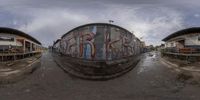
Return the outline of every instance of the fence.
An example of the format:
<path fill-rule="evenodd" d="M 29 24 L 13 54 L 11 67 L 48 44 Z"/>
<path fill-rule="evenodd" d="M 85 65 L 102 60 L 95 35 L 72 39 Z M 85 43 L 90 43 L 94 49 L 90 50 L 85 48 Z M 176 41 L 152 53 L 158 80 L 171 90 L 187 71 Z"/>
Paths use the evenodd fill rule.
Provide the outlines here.
<path fill-rule="evenodd" d="M 174 48 L 168 48 L 161 50 L 163 56 L 173 57 L 174 58 L 184 60 L 190 62 L 196 62 L 200 61 L 200 49 L 190 48 L 180 48 L 182 49 Z"/>
<path fill-rule="evenodd" d="M 20 53 L 14 53 L 10 52 L 4 53 L 6 52 L 1 52 L 0 55 L 0 62 L 13 61 L 22 59 L 33 56 L 40 54 L 42 53 L 40 52 L 34 52 Z"/>

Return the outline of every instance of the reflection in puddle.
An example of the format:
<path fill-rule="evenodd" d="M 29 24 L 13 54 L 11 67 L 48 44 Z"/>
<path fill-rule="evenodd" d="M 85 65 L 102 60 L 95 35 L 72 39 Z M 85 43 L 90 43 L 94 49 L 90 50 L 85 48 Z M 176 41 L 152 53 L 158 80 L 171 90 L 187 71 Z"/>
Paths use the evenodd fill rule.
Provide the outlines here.
<path fill-rule="evenodd" d="M 157 60 L 159 56 L 160 55 L 156 52 L 151 52 L 149 53 L 148 53 L 144 55 L 144 59 L 142 59 L 142 60 L 139 64 L 140 67 L 138 69 L 137 74 L 139 74 L 143 72 L 146 72 L 150 70 L 154 67 L 156 66 L 152 66 L 150 65 L 154 65 L 155 61 L 157 61 Z"/>

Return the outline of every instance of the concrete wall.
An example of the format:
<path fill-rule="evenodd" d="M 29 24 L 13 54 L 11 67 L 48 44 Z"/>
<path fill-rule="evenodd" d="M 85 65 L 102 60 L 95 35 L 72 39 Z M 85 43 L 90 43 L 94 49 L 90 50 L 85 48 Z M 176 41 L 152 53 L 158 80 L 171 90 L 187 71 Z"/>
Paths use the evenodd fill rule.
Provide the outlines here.
<path fill-rule="evenodd" d="M 60 41 L 56 42 L 53 46 L 53 52 L 55 52 L 59 53 L 60 51 Z"/>
<path fill-rule="evenodd" d="M 198 33 L 196 34 L 189 35 L 186 37 L 185 44 L 186 45 L 199 45 L 200 47 L 200 40 L 197 39 L 200 37 L 200 33 Z"/>
<path fill-rule="evenodd" d="M 124 29 L 111 25 L 106 24 L 104 25 L 100 24 L 102 25 L 95 24 L 97 25 L 90 25 L 77 28 L 64 36 L 64 37 L 61 38 L 61 50 L 62 54 L 67 55 L 73 57 L 91 60 L 107 60 L 120 59 L 124 57 L 132 56 L 140 54 L 141 46 L 140 42 L 133 34 L 129 32 Z"/>

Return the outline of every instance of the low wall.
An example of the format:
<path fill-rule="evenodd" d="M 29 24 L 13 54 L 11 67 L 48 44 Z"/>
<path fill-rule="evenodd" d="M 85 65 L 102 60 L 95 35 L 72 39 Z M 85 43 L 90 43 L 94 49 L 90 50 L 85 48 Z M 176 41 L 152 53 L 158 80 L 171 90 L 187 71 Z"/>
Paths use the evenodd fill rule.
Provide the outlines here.
<path fill-rule="evenodd" d="M 33 52 L 29 53 L 0 53 L 0 62 L 14 61 L 23 59 L 37 55 L 41 55 L 41 52 Z"/>
<path fill-rule="evenodd" d="M 80 78 L 89 79 L 97 80 L 101 80 L 113 78 L 124 74 L 129 71 L 136 66 L 140 59 L 140 56 L 134 56 L 123 58 L 119 60 L 105 61 L 92 61 L 80 59 L 64 56 L 60 56 L 56 54 L 53 54 L 54 59 L 57 64 L 68 73 L 74 76 L 76 76 Z"/>
<path fill-rule="evenodd" d="M 172 57 L 173 58 L 187 61 L 192 62 L 200 62 L 200 53 L 196 54 L 192 54 L 178 53 L 164 52 L 162 52 L 162 56 Z"/>
<path fill-rule="evenodd" d="M 41 61 L 40 60 L 41 56 L 38 56 L 34 58 L 32 62 L 31 63 L 29 59 L 24 59 L 13 62 L 10 63 L 14 63 L 16 64 L 12 65 L 11 64 L 7 66 L 10 70 L 6 70 L 2 69 L 0 71 L 0 84 L 6 84 L 15 82 L 22 79 L 26 77 L 28 73 L 29 74 L 33 72 L 33 71 L 41 65 Z M 2 66 L 2 65 L 7 63 L 4 62 L 2 63 L 0 63 L 0 66 Z"/>

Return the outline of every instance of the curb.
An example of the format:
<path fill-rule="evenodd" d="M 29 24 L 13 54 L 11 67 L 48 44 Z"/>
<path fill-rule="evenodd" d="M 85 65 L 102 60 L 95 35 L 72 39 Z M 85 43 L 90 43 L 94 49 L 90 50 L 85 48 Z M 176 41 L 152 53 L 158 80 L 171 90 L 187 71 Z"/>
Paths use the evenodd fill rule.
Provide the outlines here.
<path fill-rule="evenodd" d="M 17 82 L 17 81 L 22 79 L 25 78 L 26 75 L 29 74 L 33 73 L 38 67 L 37 63 L 38 65 L 40 62 L 40 60 L 41 56 L 35 60 L 31 63 L 22 68 L 17 70 L 13 70 L 8 72 L 4 72 L 4 76 L 1 72 L 0 77 L 0 84 L 7 84 Z"/>
<path fill-rule="evenodd" d="M 163 58 L 162 58 L 159 60 L 170 65 L 174 67 L 178 68 L 180 67 L 176 64 L 170 62 Z"/>
<path fill-rule="evenodd" d="M 192 69 L 189 69 L 185 67 L 182 67 L 182 68 L 178 65 L 166 60 L 166 59 L 162 58 L 159 60 L 164 63 L 171 65 L 172 67 L 169 68 L 172 68 L 173 67 L 173 68 L 175 68 L 180 70 L 184 70 L 184 71 L 190 71 L 190 72 L 200 72 L 200 70 L 192 70 Z M 187 67 L 189 67 L 188 65 Z M 169 67 L 169 66 L 168 66 Z"/>

